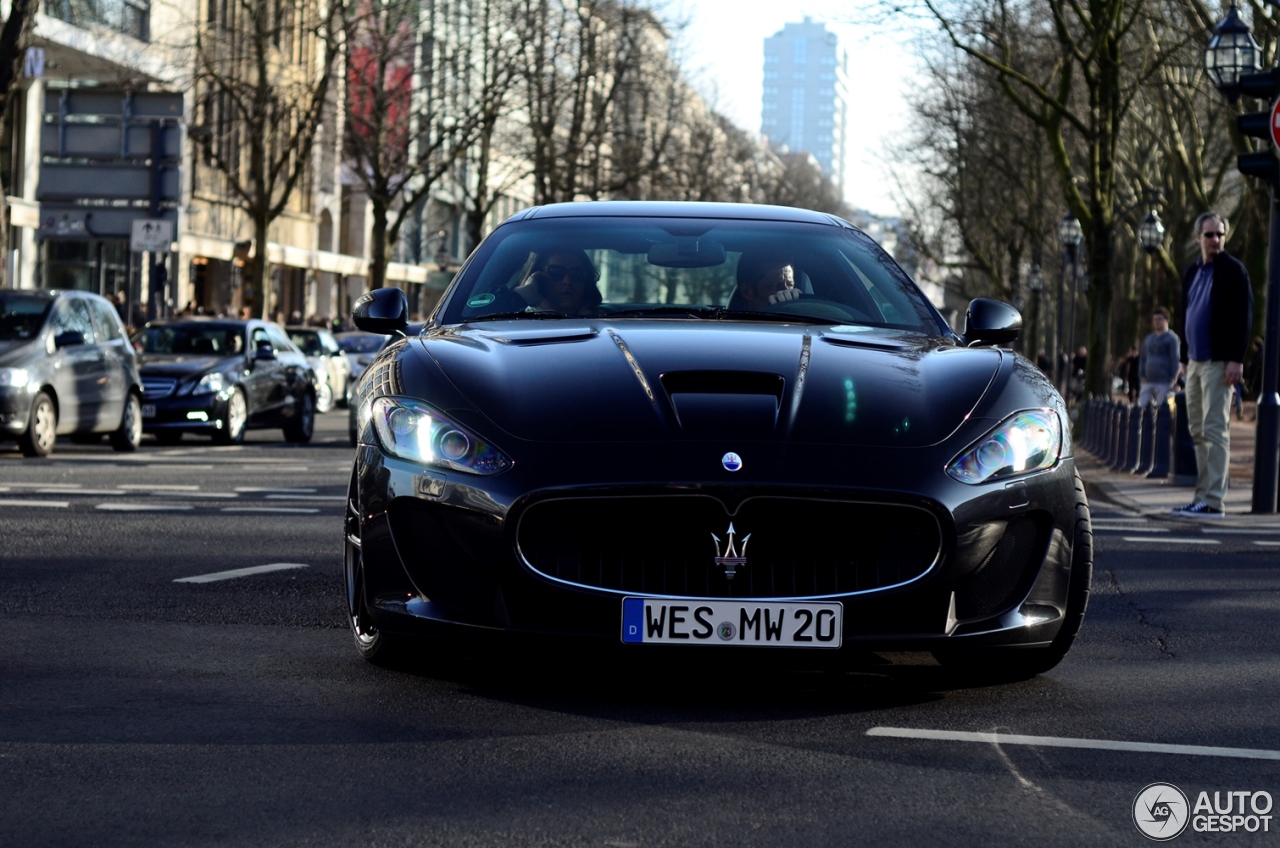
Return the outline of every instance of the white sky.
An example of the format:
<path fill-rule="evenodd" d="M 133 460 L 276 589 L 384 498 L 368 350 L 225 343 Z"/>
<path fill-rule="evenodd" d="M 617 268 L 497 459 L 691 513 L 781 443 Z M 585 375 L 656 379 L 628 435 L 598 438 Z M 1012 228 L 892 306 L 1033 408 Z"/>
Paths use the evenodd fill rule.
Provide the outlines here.
<path fill-rule="evenodd" d="M 674 0 L 673 16 L 690 22 L 683 41 L 684 65 L 699 88 L 719 111 L 754 135 L 760 131 L 764 40 L 788 23 L 801 21 L 806 14 L 836 34 L 849 56 L 849 111 L 847 135 L 845 198 L 852 206 L 885 217 L 899 214 L 888 177 L 883 148 L 887 139 L 907 126 L 907 111 L 902 99 L 917 72 L 917 64 L 905 34 L 845 23 L 867 0 L 800 0 L 794 3 L 753 0 Z"/>

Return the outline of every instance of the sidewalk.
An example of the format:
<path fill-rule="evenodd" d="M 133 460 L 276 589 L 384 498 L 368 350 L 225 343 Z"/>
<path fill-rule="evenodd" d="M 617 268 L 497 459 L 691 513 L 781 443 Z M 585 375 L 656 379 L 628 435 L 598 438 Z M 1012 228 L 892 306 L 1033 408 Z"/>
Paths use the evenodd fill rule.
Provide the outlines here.
<path fill-rule="evenodd" d="M 1189 502 L 1194 495 L 1194 486 L 1173 486 L 1169 477 L 1164 480 L 1150 480 L 1142 476 L 1111 471 L 1094 455 L 1082 449 L 1076 450 L 1076 464 L 1091 500 L 1108 502 L 1127 511 L 1159 519 L 1199 525 L 1254 528 L 1266 527 L 1280 528 L 1280 515 L 1251 515 L 1256 411 L 1253 403 L 1246 403 L 1243 422 L 1231 417 L 1231 446 L 1228 491 L 1224 502 L 1225 518 L 1218 520 L 1176 518 L 1170 514 L 1171 510 Z"/>

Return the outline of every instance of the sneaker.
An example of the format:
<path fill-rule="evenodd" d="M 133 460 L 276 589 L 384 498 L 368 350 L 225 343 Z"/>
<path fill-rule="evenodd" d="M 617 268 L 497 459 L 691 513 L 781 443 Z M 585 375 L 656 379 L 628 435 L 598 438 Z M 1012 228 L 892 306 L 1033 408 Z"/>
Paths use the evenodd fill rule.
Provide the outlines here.
<path fill-rule="evenodd" d="M 1199 502 L 1191 502 L 1189 503 L 1171 510 L 1171 515 L 1180 515 L 1193 509 L 1199 505 Z"/>
<path fill-rule="evenodd" d="M 1198 502 L 1177 512 L 1178 515 L 1185 517 L 1212 519 L 1219 519 L 1224 517 L 1224 511 L 1220 509 L 1213 509 L 1206 503 L 1202 502 Z"/>

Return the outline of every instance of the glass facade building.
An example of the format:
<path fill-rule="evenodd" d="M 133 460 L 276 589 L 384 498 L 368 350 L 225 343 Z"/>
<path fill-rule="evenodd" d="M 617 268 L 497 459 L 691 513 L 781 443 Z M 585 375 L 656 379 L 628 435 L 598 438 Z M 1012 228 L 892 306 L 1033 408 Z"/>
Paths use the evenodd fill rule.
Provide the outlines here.
<path fill-rule="evenodd" d="M 811 153 L 836 186 L 844 187 L 847 107 L 847 59 L 834 34 L 823 25 L 806 17 L 803 22 L 786 24 L 782 30 L 765 40 L 761 133 L 774 148 Z"/>

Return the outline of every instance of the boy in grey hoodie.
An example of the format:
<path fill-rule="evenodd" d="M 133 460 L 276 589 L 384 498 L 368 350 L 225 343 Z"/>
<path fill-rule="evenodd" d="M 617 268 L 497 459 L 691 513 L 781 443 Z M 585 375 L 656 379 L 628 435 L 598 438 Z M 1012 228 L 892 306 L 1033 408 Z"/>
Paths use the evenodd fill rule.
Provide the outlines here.
<path fill-rule="evenodd" d="M 1180 340 L 1176 333 L 1169 329 L 1169 313 L 1162 307 L 1155 307 L 1152 316 L 1153 331 L 1144 340 L 1140 354 L 1139 371 L 1141 386 L 1138 401 L 1139 406 L 1163 404 L 1176 384 L 1180 366 Z"/>

